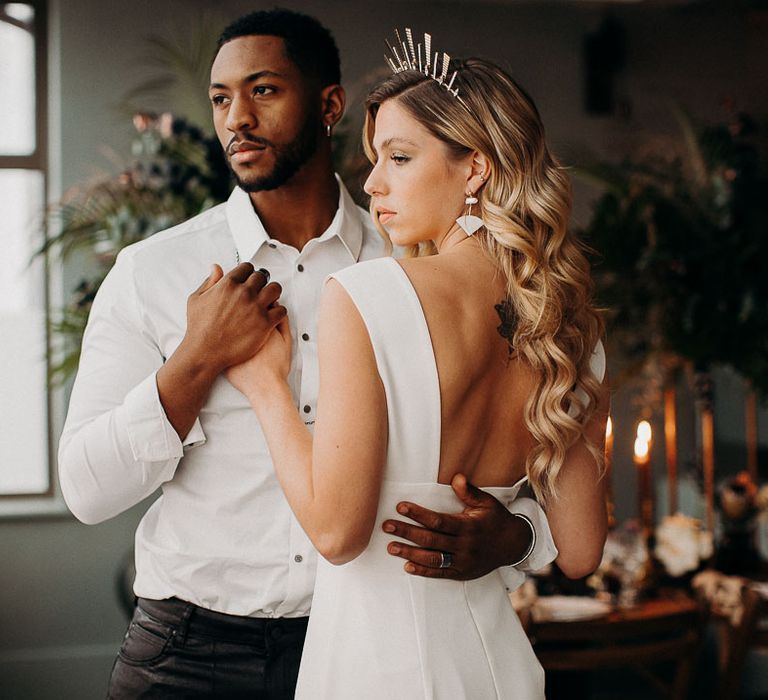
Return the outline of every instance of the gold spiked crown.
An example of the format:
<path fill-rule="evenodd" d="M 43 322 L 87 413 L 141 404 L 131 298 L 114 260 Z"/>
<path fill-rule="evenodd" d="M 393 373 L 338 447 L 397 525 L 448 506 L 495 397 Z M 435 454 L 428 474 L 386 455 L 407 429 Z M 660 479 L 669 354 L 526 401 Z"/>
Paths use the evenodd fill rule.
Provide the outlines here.
<path fill-rule="evenodd" d="M 450 57 L 446 52 L 432 51 L 432 38 L 430 33 L 424 33 L 424 43 L 414 44 L 413 36 L 411 28 L 405 28 L 406 40 L 402 40 L 399 30 L 395 29 L 395 45 L 386 40 L 391 56 L 385 56 L 385 60 L 395 74 L 408 70 L 419 71 L 447 89 L 448 92 L 466 106 L 458 93 L 458 88 L 452 88 L 458 71 L 454 70 L 449 80 L 448 77 Z"/>

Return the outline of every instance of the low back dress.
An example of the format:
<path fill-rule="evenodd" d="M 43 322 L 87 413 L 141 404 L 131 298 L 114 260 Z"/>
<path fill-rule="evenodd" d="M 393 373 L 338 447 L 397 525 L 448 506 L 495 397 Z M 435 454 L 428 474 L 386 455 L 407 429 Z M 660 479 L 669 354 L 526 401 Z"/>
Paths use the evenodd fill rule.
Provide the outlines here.
<path fill-rule="evenodd" d="M 544 674 L 510 601 L 498 570 L 473 581 L 439 580 L 410 575 L 403 571 L 404 561 L 387 553 L 387 544 L 394 538 L 380 529 L 383 521 L 396 515 L 396 504 L 405 499 L 442 512 L 459 512 L 464 508 L 450 486 L 437 483 L 441 442 L 441 398 L 436 362 L 425 316 L 415 289 L 399 263 L 390 257 L 360 263 L 331 275 L 347 290 L 367 328 L 385 391 L 388 416 L 388 445 L 378 510 L 371 540 L 362 554 L 347 564 L 336 566 L 319 557 L 315 591 L 296 695 L 299 700 L 538 700 L 544 697 Z M 513 486 L 484 488 L 507 506 L 516 497 L 525 477 Z"/>

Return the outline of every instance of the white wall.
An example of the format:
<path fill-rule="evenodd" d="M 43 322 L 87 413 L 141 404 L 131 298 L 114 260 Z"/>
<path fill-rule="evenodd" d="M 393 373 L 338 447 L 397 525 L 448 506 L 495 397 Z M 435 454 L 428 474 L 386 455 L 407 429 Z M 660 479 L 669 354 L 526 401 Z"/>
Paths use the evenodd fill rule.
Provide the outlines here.
<path fill-rule="evenodd" d="M 766 14 L 708 8 L 669 10 L 636 6 L 616 9 L 628 33 L 628 65 L 620 86 L 631 108 L 630 118 L 590 117 L 583 112 L 581 48 L 585 33 L 596 29 L 601 17 L 597 4 L 473 2 L 306 1 L 282 3 L 318 16 L 335 33 L 342 54 L 345 83 L 358 93 L 364 76 L 382 64 L 383 39 L 396 26 L 432 31 L 435 42 L 456 55 L 482 54 L 501 60 L 536 99 L 555 150 L 567 157 L 586 150 L 605 155 L 636 140 L 638 130 L 673 129 L 666 101 L 676 97 L 703 120 L 722 118 L 719 102 L 729 96 L 742 108 L 755 114 L 768 114 L 768 96 L 763 79 L 767 66 L 763 49 L 768 31 Z M 104 685 L 125 624 L 114 594 L 114 576 L 121 557 L 129 548 L 142 505 L 108 523 L 89 528 L 69 519 L 0 522 L 0 695 L 5 698 L 103 698 Z M 132 124 L 114 111 L 114 105 L 143 75 L 137 63 L 145 36 L 170 32 L 209 11 L 210 3 L 202 0 L 135 0 L 129 4 L 88 0 L 60 0 L 50 3 L 57 34 L 61 113 L 50 115 L 61 138 L 53 161 L 60 163 L 60 181 L 65 188 L 112 166 L 103 149 L 127 156 Z M 615 398 L 616 453 L 614 485 L 619 517 L 635 514 L 634 475 L 629 451 L 636 413 L 629 396 L 620 392 Z M 734 407 L 718 411 L 718 437 L 739 443 L 742 429 L 737 388 L 726 381 L 722 406 Z M 217 11 L 224 21 L 271 3 L 222 0 Z M 681 406 L 681 456 L 694 454 L 690 414 Z M 590 191 L 577 184 L 576 222 L 587 221 Z M 76 282 L 75 271 L 63 279 L 65 293 Z M 661 450 L 656 449 L 657 472 L 663 473 Z M 761 434 L 765 443 L 768 418 L 763 412 Z"/>

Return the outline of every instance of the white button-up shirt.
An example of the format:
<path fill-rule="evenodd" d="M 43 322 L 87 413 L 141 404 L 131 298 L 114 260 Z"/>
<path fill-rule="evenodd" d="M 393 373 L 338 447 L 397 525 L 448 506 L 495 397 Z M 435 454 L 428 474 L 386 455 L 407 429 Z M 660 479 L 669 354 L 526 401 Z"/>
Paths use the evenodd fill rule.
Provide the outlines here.
<path fill-rule="evenodd" d="M 137 528 L 135 594 L 150 599 L 176 597 L 222 613 L 265 617 L 295 617 L 309 614 L 317 555 L 288 506 L 275 475 L 266 442 L 255 415 L 244 396 L 220 375 L 190 432 L 182 442 L 167 419 L 156 386 L 155 373 L 180 344 L 186 330 L 186 299 L 205 279 L 216 262 L 227 272 L 241 259 L 267 269 L 283 289 L 281 303 L 287 308 L 295 342 L 289 380 L 298 409 L 308 426 L 314 423 L 318 384 L 316 332 L 317 312 L 322 284 L 327 275 L 356 262 L 385 255 L 385 245 L 365 211 L 356 206 L 341 184 L 339 206 L 329 229 L 299 250 L 269 238 L 246 193 L 237 187 L 227 201 L 175 227 L 123 250 L 101 287 L 92 308 L 84 338 L 80 364 L 59 449 L 59 469 L 62 491 L 71 511 L 85 523 L 97 523 L 125 510 L 161 488 L 163 493 L 150 507 Z M 544 564 L 555 555 L 543 514 L 537 509 L 537 558 Z"/>

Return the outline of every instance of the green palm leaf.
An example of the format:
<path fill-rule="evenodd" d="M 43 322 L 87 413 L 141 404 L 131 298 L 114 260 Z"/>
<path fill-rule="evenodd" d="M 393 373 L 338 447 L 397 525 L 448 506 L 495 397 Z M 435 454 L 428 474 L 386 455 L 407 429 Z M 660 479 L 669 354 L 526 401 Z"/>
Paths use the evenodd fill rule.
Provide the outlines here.
<path fill-rule="evenodd" d="M 211 62 L 215 51 L 217 32 L 211 28 L 223 26 L 223 22 L 208 16 L 204 16 L 184 34 L 173 37 L 151 36 L 145 40 L 145 51 L 138 63 L 146 74 L 145 78 L 129 90 L 117 106 L 124 115 L 132 115 L 137 112 L 150 110 L 159 112 L 169 110 L 172 105 L 174 113 L 183 115 L 192 123 L 200 125 L 210 133 L 211 129 L 210 106 L 207 95 Z"/>

